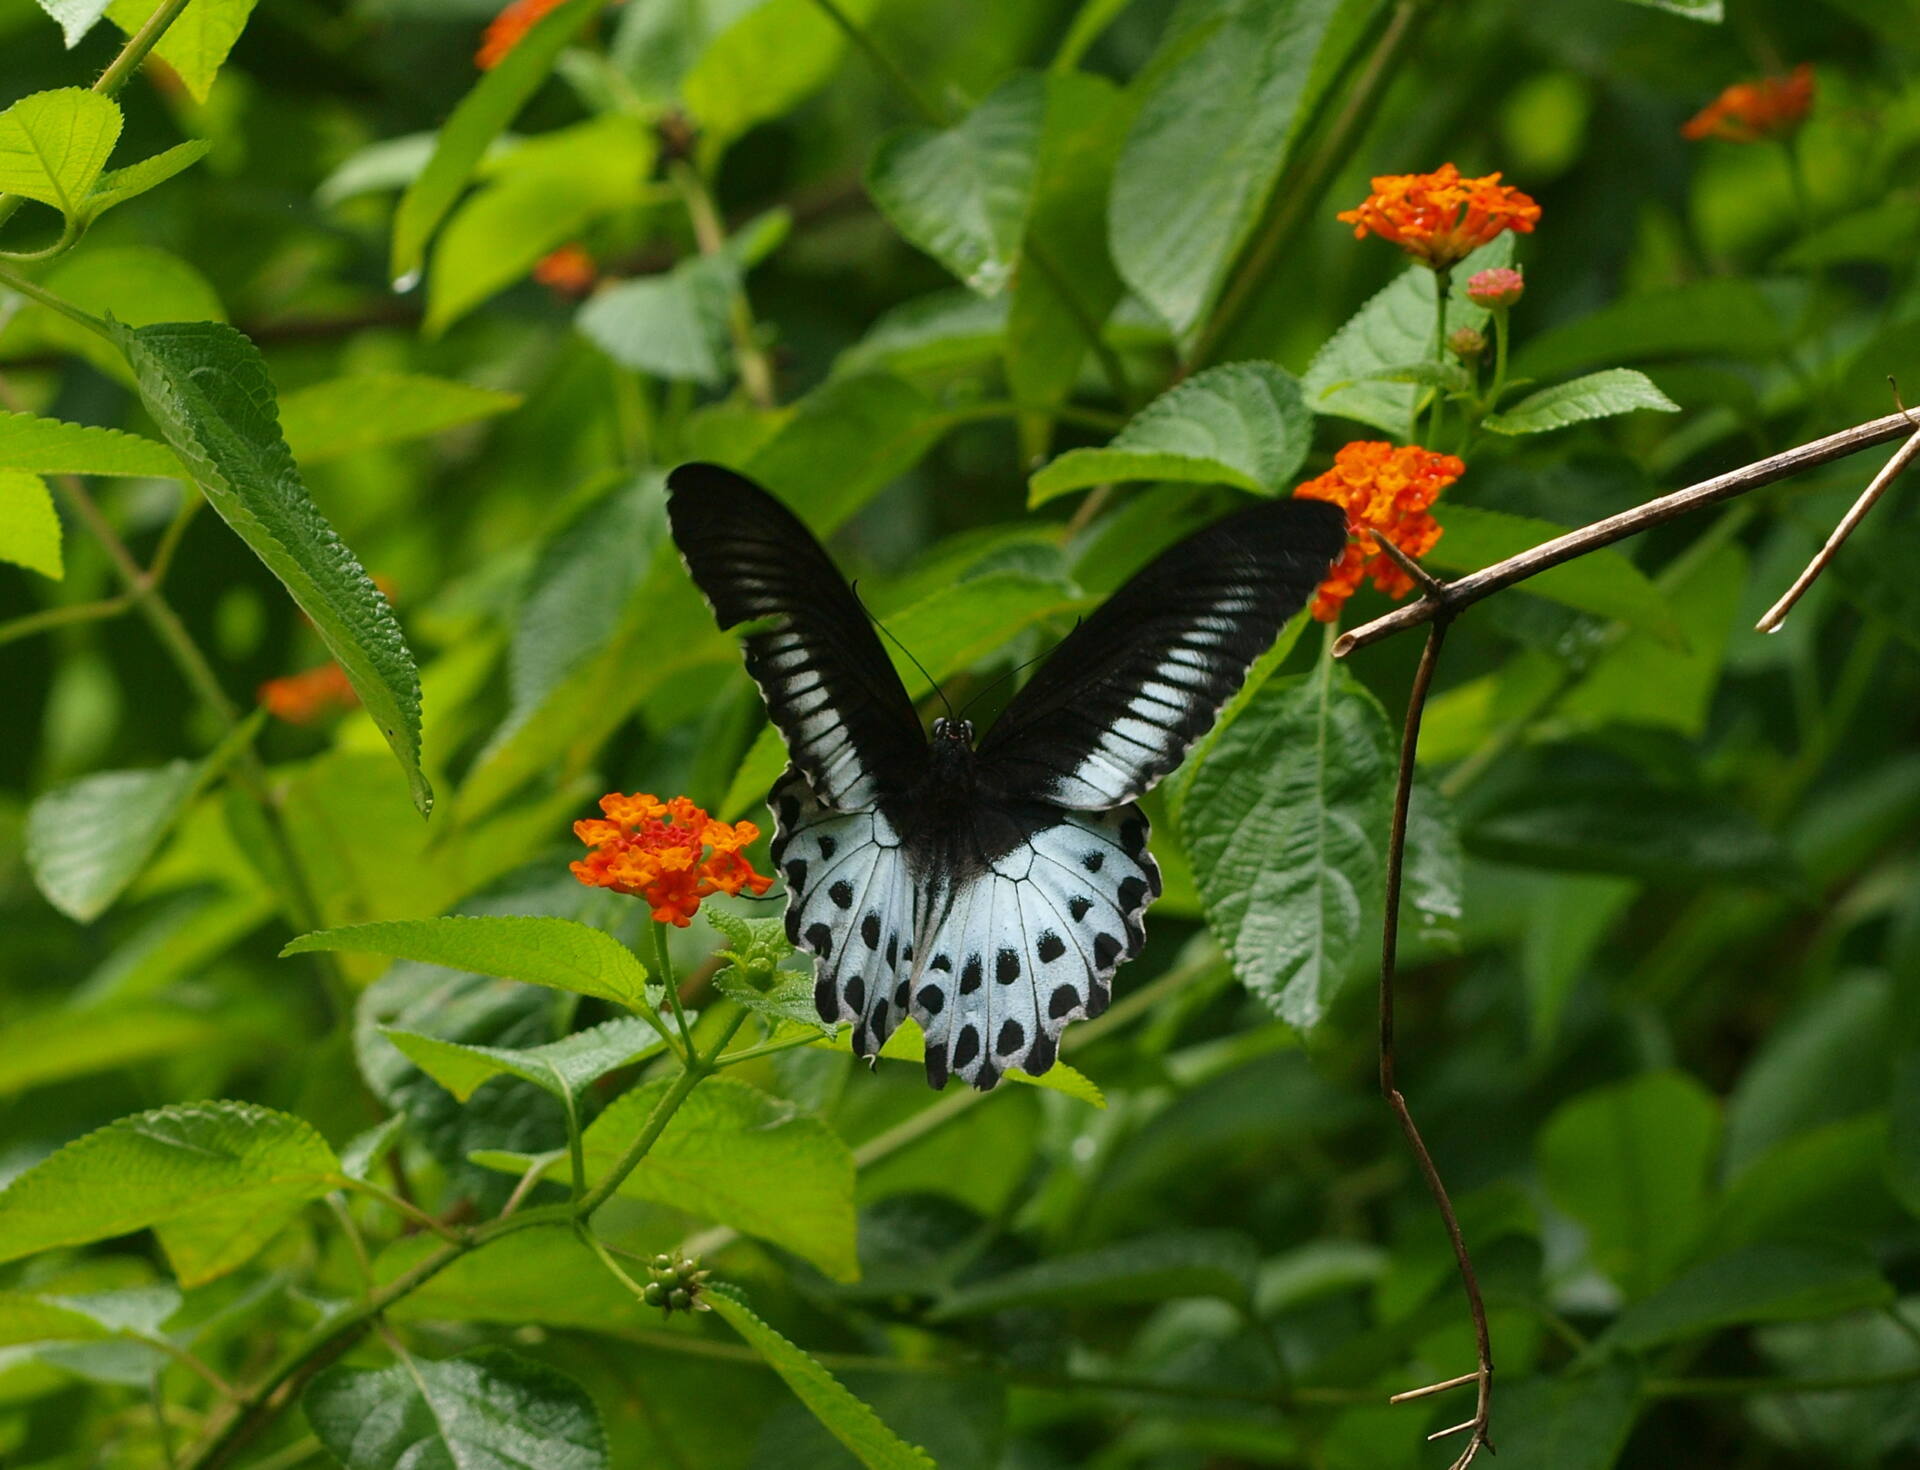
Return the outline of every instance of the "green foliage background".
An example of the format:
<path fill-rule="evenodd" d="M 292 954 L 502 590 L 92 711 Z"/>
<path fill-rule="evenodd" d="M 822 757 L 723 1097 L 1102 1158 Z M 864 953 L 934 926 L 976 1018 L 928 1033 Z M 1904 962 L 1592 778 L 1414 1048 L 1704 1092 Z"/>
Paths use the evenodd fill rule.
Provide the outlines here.
<path fill-rule="evenodd" d="M 1900 0 L 1459 0 L 566 0 L 484 78 L 471 63 L 492 0 L 167 0 L 157 62 L 135 71 L 145 0 L 0 0 L 0 573 L 0 1462 L 12 1467 L 392 1465 L 412 1451 L 571 1466 L 1440 1466 L 1459 1396 L 1390 1408 L 1388 1394 L 1470 1370 L 1473 1341 L 1441 1225 L 1376 1087 L 1373 993 L 1391 776 L 1418 636 L 1331 661 L 1317 625 L 1295 625 L 1208 742 L 1149 802 L 1168 890 L 1105 1018 L 1073 1027 L 1050 1086 L 931 1096 L 910 1059 L 864 1069 L 820 1037 L 765 910 L 726 904 L 656 952 L 643 906 L 574 883 L 569 825 L 605 790 L 687 793 L 720 816 L 758 820 L 781 759 L 753 691 L 664 539 L 663 473 L 691 457 L 742 467 L 803 512 L 896 635 L 960 698 L 1032 655 L 1180 531 L 1322 470 L 1345 441 L 1429 435 L 1433 279 L 1333 220 L 1379 172 L 1503 170 L 1545 213 L 1474 262 L 1525 265 L 1507 397 L 1447 401 L 1433 446 L 1465 455 L 1430 565 L 1465 572 L 1655 495 L 1888 411 L 1887 374 L 1920 383 L 1920 27 Z M 1897 487 L 1776 637 L 1751 632 L 1885 455 L 1835 462 L 1597 554 L 1470 610 L 1451 635 L 1420 748 L 1402 947 L 1400 1074 L 1479 1262 L 1495 1334 L 1499 1466 L 1893 1466 L 1920 1462 L 1920 766 L 1912 498 Z M 1809 62 L 1814 114 L 1789 145 L 1683 142 L 1678 127 L 1724 84 Z M 340 660 L 366 709 L 296 727 L 249 712 L 264 681 Z M 584 300 L 529 278 L 550 250 L 578 242 L 601 277 Z M 700 1256 L 711 1313 L 662 1315 L 634 1293 L 689 1280 L 677 1249 Z M 668 967 L 696 1011 L 689 1044 L 665 1016 Z"/>

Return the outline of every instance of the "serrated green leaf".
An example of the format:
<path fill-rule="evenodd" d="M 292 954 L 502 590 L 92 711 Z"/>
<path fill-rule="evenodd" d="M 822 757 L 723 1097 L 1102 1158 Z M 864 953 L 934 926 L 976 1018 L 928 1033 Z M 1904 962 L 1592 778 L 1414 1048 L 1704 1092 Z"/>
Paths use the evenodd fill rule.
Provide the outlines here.
<path fill-rule="evenodd" d="M 89 223 L 107 211 L 160 185 L 191 166 L 210 151 L 211 143 L 204 139 L 196 139 L 175 146 L 132 165 L 101 174 L 83 203 L 84 217 Z"/>
<path fill-rule="evenodd" d="M 739 1005 L 764 1017 L 776 1025 L 789 1024 L 807 1028 L 824 1036 L 833 1034 L 834 1025 L 820 1020 L 813 996 L 814 985 L 810 977 L 795 970 L 776 971 L 772 983 L 763 989 L 741 977 L 737 970 L 729 968 L 714 977 L 715 988 Z"/>
<path fill-rule="evenodd" d="M 1090 1078 L 1065 1062 L 1058 1061 L 1046 1072 L 1037 1076 L 1009 1067 L 1003 1074 L 1004 1079 L 1042 1089 L 1062 1093 L 1102 1110 L 1106 1107 L 1105 1095 Z M 877 1054 L 880 1060 L 897 1060 L 923 1066 L 925 1058 L 925 1040 L 918 1023 L 905 1016 Z M 852 1055 L 852 1028 L 842 1028 L 830 1037 L 814 1042 L 815 1046 Z"/>
<path fill-rule="evenodd" d="M 459 916 L 355 925 L 302 935 L 284 946 L 282 956 L 320 950 L 371 953 L 511 979 L 605 999 L 638 1011 L 649 1011 L 645 969 L 628 948 L 606 932 L 568 919 L 527 916 Z"/>
<path fill-rule="evenodd" d="M 107 97 L 84 88 L 70 87 L 29 94 L 0 113 L 0 193 L 13 194 L 51 206 L 76 225 L 85 223 L 84 204 L 119 137 L 123 121 L 119 107 Z"/>
<path fill-rule="evenodd" d="M 153 1228 L 183 1287 L 201 1284 L 244 1264 L 309 1202 L 340 1183 L 338 1160 L 316 1130 L 299 1118 L 244 1102 L 178 1104 L 122 1119 L 70 1143 L 19 1175 L 0 1191 L 0 1260 L 11 1260 L 56 1246 L 76 1245 Z"/>
<path fill-rule="evenodd" d="M 866 186 L 876 205 L 904 237 L 937 260 L 965 284 L 985 297 L 1000 293 L 1011 281 L 1026 227 L 1048 94 L 1039 75 L 1019 72 L 992 92 L 958 123 L 945 130 L 911 126 L 888 135 L 877 145 L 866 174 Z"/>
<path fill-rule="evenodd" d="M 522 396 L 427 375 L 401 372 L 367 372 L 328 380 L 284 395 L 278 403 L 282 433 L 296 461 L 304 465 L 333 459 L 374 447 L 431 436 L 462 425 L 509 412 L 521 404 Z"/>
<path fill-rule="evenodd" d="M 0 559 L 59 581 L 64 577 L 61 523 L 46 483 L 37 475 L 22 469 L 0 468 Z"/>
<path fill-rule="evenodd" d="M 172 451 L 159 442 L 112 428 L 85 426 L 27 413 L 0 412 L 0 467 L 46 474 L 72 474 L 185 478 L 185 471 Z"/>
<path fill-rule="evenodd" d="M 155 44 L 155 52 L 176 71 L 196 102 L 205 103 L 216 75 L 244 29 L 256 0 L 191 0 Z M 152 17 L 154 7 L 146 0 L 114 0 L 105 13 L 131 36 Z"/>
<path fill-rule="evenodd" d="M 708 42 L 680 83 L 680 96 L 700 129 L 702 150 L 711 160 L 755 124 L 783 115 L 827 81 L 844 57 L 846 35 L 813 0 L 760 0 L 752 5 L 728 7 L 724 12 L 734 21 Z M 865 25 L 878 7 L 878 0 L 837 0 L 836 8 L 853 26 Z"/>
<path fill-rule="evenodd" d="M 865 1403 L 858 1399 L 815 1360 L 759 1318 L 733 1287 L 710 1287 L 705 1294 L 706 1303 L 760 1354 L 827 1430 L 870 1470 L 933 1470 L 934 1462 L 921 1450 L 900 1439 Z"/>
<path fill-rule="evenodd" d="M 555 1370 L 500 1348 L 487 1348 L 438 1362 L 415 1358 L 383 1369 L 331 1368 L 315 1377 L 302 1398 L 302 1408 L 316 1436 L 346 1470 L 498 1470 L 537 1466 L 541 1470 L 605 1470 L 609 1463 L 605 1433 L 592 1400 L 576 1382 Z"/>
<path fill-rule="evenodd" d="M 602 1075 L 665 1050 L 666 1042 L 651 1022 L 636 1016 L 619 1017 L 541 1046 L 520 1049 L 469 1045 L 392 1027 L 380 1027 L 380 1033 L 463 1103 L 486 1081 L 503 1074 L 518 1077 L 560 1098 L 575 1096 Z"/>
<path fill-rule="evenodd" d="M 1030 478 L 1029 505 L 1034 506 L 1090 485 L 1123 481 L 1162 480 L 1230 485 L 1263 494 L 1281 494 L 1298 470 L 1312 441 L 1313 419 L 1295 378 L 1269 363 L 1244 362 L 1223 365 L 1190 377 L 1149 404 L 1105 447 L 1069 450 Z"/>
<path fill-rule="evenodd" d="M 186 806 L 204 772 L 198 763 L 181 760 L 153 770 L 96 773 L 42 793 L 29 808 L 26 829 L 26 859 L 36 885 L 56 908 L 79 922 L 89 922 L 107 909 L 141 870 Z"/>
<path fill-rule="evenodd" d="M 1488 415 L 1482 422 L 1483 428 L 1509 436 L 1547 432 L 1581 421 L 1622 414 L 1645 408 L 1670 413 L 1680 410 L 1646 375 L 1633 369 L 1615 368 L 1593 373 L 1530 394 L 1508 410 Z"/>
<path fill-rule="evenodd" d="M 1379 894 L 1391 791 L 1393 742 L 1385 714 L 1372 696 L 1328 660 L 1315 673 L 1269 681 L 1218 734 L 1187 789 L 1180 811 L 1181 832 L 1210 926 L 1242 982 L 1291 1025 L 1304 1030 L 1316 1025 L 1345 974 Z"/>
<path fill-rule="evenodd" d="M 1355 381 L 1412 384 L 1454 392 L 1465 392 L 1472 388 L 1472 377 L 1461 364 L 1454 361 L 1436 362 L 1429 359 L 1386 366 L 1360 374 Z"/>
<path fill-rule="evenodd" d="M 1166 37 L 1162 57 L 1147 69 L 1144 97 L 1116 164 L 1109 210 L 1109 229 L 1115 263 L 1127 283 L 1172 325 L 1178 337 L 1194 331 L 1212 305 L 1290 155 L 1297 125 L 1310 111 L 1318 79 L 1315 63 L 1338 0 L 1301 0 L 1285 5 L 1239 0 L 1200 13 L 1208 18 Z"/>
<path fill-rule="evenodd" d="M 498 64 L 479 78 L 440 130 L 432 157 L 408 186 L 395 217 L 389 270 L 396 280 L 410 280 L 421 268 L 428 242 L 460 194 L 489 147 L 547 77 L 557 57 L 604 7 L 608 0 L 570 0 L 544 15 Z"/>
<path fill-rule="evenodd" d="M 388 602 L 313 504 L 278 426 L 273 385 L 258 349 L 240 332 L 215 322 L 190 322 L 129 329 L 114 323 L 113 338 L 133 369 L 143 402 L 214 508 L 282 582 L 317 629 L 402 765 L 416 806 L 424 815 L 431 810 L 433 793 L 420 765 L 419 679 L 414 660 Z"/>
<path fill-rule="evenodd" d="M 1379 380 L 1370 375 L 1433 357 L 1436 325 L 1436 282 L 1434 272 L 1422 266 L 1412 266 L 1370 299 L 1319 349 L 1302 379 L 1306 403 L 1315 413 L 1356 420 L 1397 436 L 1408 436 L 1414 412 L 1430 390 L 1418 385 Z M 1481 270 L 1509 265 L 1513 255 L 1512 235 L 1504 234 L 1456 265 L 1448 301 L 1447 328 L 1484 327 L 1491 313 L 1468 300 L 1465 282 Z"/>
<path fill-rule="evenodd" d="M 1259 1259 L 1250 1239 L 1226 1230 L 1166 1231 L 1122 1241 L 1099 1249 L 1057 1256 L 1020 1269 L 961 1286 L 939 1301 L 929 1317 L 936 1322 L 1035 1305 L 1081 1306 L 1211 1296 L 1241 1307 L 1250 1306 Z"/>
<path fill-rule="evenodd" d="M 1700 1337 L 1730 1326 L 1821 1318 L 1852 1311 L 1885 1307 L 1893 1301 L 1895 1292 L 1866 1254 L 1808 1245 L 1762 1245 L 1749 1247 L 1698 1265 L 1653 1296 L 1629 1308 L 1616 1321 L 1601 1341 L 1631 1351 L 1643 1351 L 1676 1341 Z"/>

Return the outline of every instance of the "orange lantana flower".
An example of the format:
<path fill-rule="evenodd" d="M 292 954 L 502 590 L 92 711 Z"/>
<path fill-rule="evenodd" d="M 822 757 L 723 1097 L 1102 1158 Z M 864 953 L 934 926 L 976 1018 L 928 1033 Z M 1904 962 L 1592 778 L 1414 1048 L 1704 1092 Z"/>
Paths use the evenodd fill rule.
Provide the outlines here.
<path fill-rule="evenodd" d="M 349 710 L 359 705 L 359 698 L 343 668 L 335 661 L 294 674 L 270 680 L 260 686 L 257 698 L 273 717 L 295 724 L 310 724 L 327 714 Z"/>
<path fill-rule="evenodd" d="M 1790 134 L 1804 121 L 1814 101 L 1815 81 L 1812 66 L 1803 62 L 1787 77 L 1767 78 L 1730 85 L 1712 102 L 1682 126 L 1682 135 L 1691 140 L 1714 138 L 1736 142 L 1755 142 Z"/>
<path fill-rule="evenodd" d="M 1500 172 L 1473 179 L 1462 178 L 1451 162 L 1432 173 L 1373 177 L 1372 193 L 1355 209 L 1339 213 L 1337 219 L 1354 225 L 1356 239 L 1375 233 L 1435 270 L 1445 270 L 1507 230 L 1529 234 L 1542 213 L 1533 199 L 1517 188 L 1500 184 Z"/>
<path fill-rule="evenodd" d="M 597 268 L 593 259 L 583 247 L 576 243 L 569 243 L 550 252 L 533 267 L 532 275 L 534 280 L 561 295 L 580 296 L 591 290 L 597 279 Z"/>
<path fill-rule="evenodd" d="M 490 70 L 505 58 L 541 18 L 558 6 L 563 0 L 511 0 L 488 25 L 475 58 L 477 67 L 482 70 Z"/>
<path fill-rule="evenodd" d="M 1370 575 L 1378 590 L 1396 598 L 1413 590 L 1413 580 L 1378 546 L 1381 536 L 1415 559 L 1436 544 L 1443 530 L 1427 511 L 1438 495 L 1465 471 L 1461 459 L 1417 446 L 1395 447 L 1386 442 L 1356 441 L 1338 450 L 1333 468 L 1296 488 L 1293 496 L 1328 501 L 1346 509 L 1351 538 L 1341 558 L 1319 588 L 1310 609 L 1313 617 L 1325 623 L 1336 619 L 1343 604 Z"/>
<path fill-rule="evenodd" d="M 717 892 L 735 896 L 744 888 L 758 896 L 774 881 L 755 872 L 740 850 L 759 838 L 759 827 L 750 821 L 730 824 L 714 820 L 684 795 L 661 802 L 652 795 L 611 793 L 599 800 L 605 818 L 576 821 L 574 834 L 593 847 L 584 860 L 573 862 L 569 869 L 581 883 L 647 899 L 655 921 L 687 928 L 704 898 Z"/>

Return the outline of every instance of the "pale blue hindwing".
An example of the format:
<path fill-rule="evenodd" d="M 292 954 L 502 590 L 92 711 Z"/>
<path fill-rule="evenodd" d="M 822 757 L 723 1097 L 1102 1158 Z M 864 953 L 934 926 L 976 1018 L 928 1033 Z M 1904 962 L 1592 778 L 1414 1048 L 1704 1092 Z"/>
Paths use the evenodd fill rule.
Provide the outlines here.
<path fill-rule="evenodd" d="M 1106 812 L 1061 811 L 978 877 L 957 882 L 943 873 L 916 884 L 899 836 L 879 809 L 843 813 L 825 808 L 791 769 L 769 794 L 778 824 L 772 851 L 788 885 L 787 931 L 795 945 L 815 955 L 816 999 L 823 1020 L 852 1022 L 855 1053 L 871 1058 L 907 1013 L 926 1032 L 928 1080 L 938 1088 L 952 1072 L 982 1090 L 993 1086 L 1008 1067 L 1042 1074 L 1056 1059 L 1060 1034 L 1069 1021 L 1102 1013 L 1110 999 L 1113 973 L 1144 944 L 1143 914 L 1160 889 L 1159 869 L 1147 850 L 1148 820 L 1133 805 Z"/>

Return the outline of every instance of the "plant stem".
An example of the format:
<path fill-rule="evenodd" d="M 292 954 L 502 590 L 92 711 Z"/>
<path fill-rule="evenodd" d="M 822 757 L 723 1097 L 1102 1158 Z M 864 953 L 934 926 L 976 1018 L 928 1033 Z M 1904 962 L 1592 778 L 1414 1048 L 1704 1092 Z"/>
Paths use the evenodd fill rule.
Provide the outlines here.
<path fill-rule="evenodd" d="M 679 993 L 664 924 L 654 923 L 653 928 L 656 962 L 669 1007 L 677 1026 L 683 1049 L 682 1060 L 689 1070 L 695 1065 L 696 1052 Z"/>
<path fill-rule="evenodd" d="M 771 409 L 777 403 L 772 363 L 756 341 L 756 328 L 743 285 L 737 285 L 729 292 L 728 323 L 738 369 L 749 398 L 758 408 Z M 669 165 L 669 175 L 685 204 L 700 253 L 709 259 L 725 254 L 727 244 L 724 226 L 707 185 L 696 169 L 686 159 L 676 159 Z"/>
<path fill-rule="evenodd" d="M 1436 366 L 1444 368 L 1447 358 L 1447 334 L 1446 327 L 1451 285 L 1451 268 L 1437 268 L 1433 271 L 1436 295 L 1436 331 L 1434 359 Z M 1429 446 L 1435 447 L 1439 445 L 1445 399 L 1445 393 L 1437 385 L 1433 390 L 1433 402 L 1427 441 Z"/>
<path fill-rule="evenodd" d="M 0 623 L 0 645 L 59 627 L 110 618 L 128 610 L 134 602 L 129 594 L 87 602 L 61 605 Z"/>

